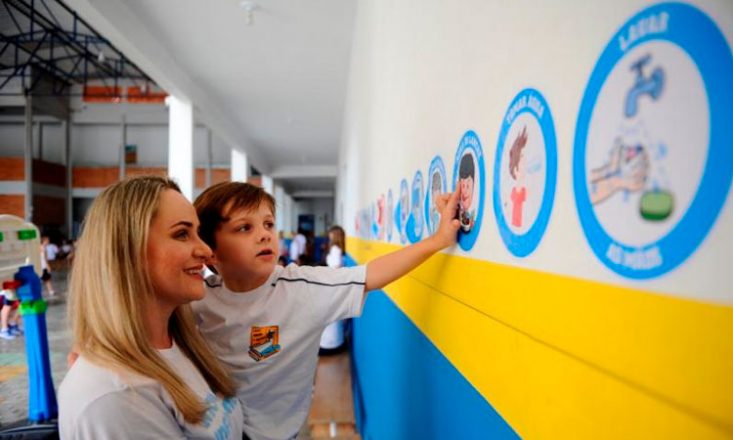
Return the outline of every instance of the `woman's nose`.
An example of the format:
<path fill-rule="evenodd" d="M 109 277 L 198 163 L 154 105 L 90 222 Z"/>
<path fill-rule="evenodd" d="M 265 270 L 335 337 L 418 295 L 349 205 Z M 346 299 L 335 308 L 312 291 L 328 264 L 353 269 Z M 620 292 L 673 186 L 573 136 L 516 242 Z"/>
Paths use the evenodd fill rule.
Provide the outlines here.
<path fill-rule="evenodd" d="M 194 250 L 194 256 L 205 259 L 209 259 L 213 256 L 213 252 L 211 248 L 202 240 L 198 237 L 198 242 Z"/>

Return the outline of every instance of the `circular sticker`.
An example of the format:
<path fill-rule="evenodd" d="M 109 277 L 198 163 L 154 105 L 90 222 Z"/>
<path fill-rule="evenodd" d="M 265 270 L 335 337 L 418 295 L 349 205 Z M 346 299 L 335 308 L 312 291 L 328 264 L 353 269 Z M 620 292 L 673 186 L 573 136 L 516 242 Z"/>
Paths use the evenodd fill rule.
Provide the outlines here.
<path fill-rule="evenodd" d="M 501 238 L 510 252 L 517 257 L 524 257 L 533 252 L 538 245 L 546 229 L 553 206 L 557 172 L 557 146 L 553 118 L 547 102 L 539 91 L 529 88 L 520 92 L 511 103 L 504 117 L 499 137 L 493 175 L 493 206 Z"/>
<path fill-rule="evenodd" d="M 392 235 L 394 224 L 394 219 L 392 213 L 394 212 L 393 195 L 392 190 L 390 188 L 387 195 L 387 204 L 385 210 L 385 221 L 386 241 L 390 243 L 392 239 Z"/>
<path fill-rule="evenodd" d="M 484 200 L 485 178 L 483 154 L 480 141 L 475 132 L 469 130 L 465 133 L 460 142 L 455 158 L 452 189 L 454 191 L 460 183 L 461 187 L 461 195 L 459 201 L 458 215 L 461 225 L 459 232 L 458 243 L 462 250 L 468 251 L 473 247 L 480 231 L 482 220 Z"/>
<path fill-rule="evenodd" d="M 400 183 L 400 196 L 395 211 L 395 222 L 397 230 L 400 235 L 400 242 L 404 244 L 407 241 L 406 228 L 407 219 L 409 214 L 409 191 L 407 182 L 404 178 Z"/>
<path fill-rule="evenodd" d="M 691 255 L 709 232 L 726 200 L 733 172 L 733 129 L 730 124 L 733 101 L 733 57 L 724 37 L 713 21 L 697 8 L 679 3 L 664 3 L 642 10 L 622 26 L 603 51 L 591 75 L 581 104 L 576 131 L 573 164 L 573 183 L 578 213 L 586 238 L 596 256 L 613 271 L 628 278 L 645 279 L 659 276 L 675 268 Z"/>
<path fill-rule="evenodd" d="M 411 200 L 410 211 L 406 226 L 406 232 L 407 238 L 410 243 L 417 243 L 421 238 L 423 231 L 424 222 L 423 213 L 424 189 L 422 172 L 417 171 L 412 181 L 410 200 Z"/>
<path fill-rule="evenodd" d="M 428 173 L 428 180 L 425 203 L 425 214 L 426 224 L 430 235 L 432 235 L 438 227 L 440 219 L 440 215 L 436 206 L 436 197 L 447 191 L 447 180 L 444 162 L 440 156 L 435 156 L 431 161 Z"/>

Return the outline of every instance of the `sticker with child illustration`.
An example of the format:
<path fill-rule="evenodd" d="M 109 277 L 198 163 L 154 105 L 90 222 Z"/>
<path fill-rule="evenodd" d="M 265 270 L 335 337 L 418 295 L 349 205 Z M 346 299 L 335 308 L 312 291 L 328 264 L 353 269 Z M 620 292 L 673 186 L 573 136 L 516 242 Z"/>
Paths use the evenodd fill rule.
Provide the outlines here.
<path fill-rule="evenodd" d="M 377 201 L 376 211 L 377 219 L 376 221 L 378 230 L 376 239 L 380 240 L 384 240 L 386 222 L 385 217 L 390 217 L 385 215 L 385 195 L 381 194 Z"/>
<path fill-rule="evenodd" d="M 251 327 L 249 353 L 250 357 L 259 362 L 260 360 L 265 359 L 279 352 L 281 348 L 279 344 L 279 326 L 268 326 L 260 327 L 255 326 Z"/>
<path fill-rule="evenodd" d="M 603 51 L 592 73 L 581 104 L 576 131 L 573 163 L 574 185 L 577 209 L 585 235 L 595 255 L 610 269 L 625 277 L 639 279 L 657 277 L 670 271 L 687 259 L 704 239 L 714 223 L 727 197 L 733 173 L 733 131 L 731 110 L 733 105 L 733 57 L 724 37 L 711 18 L 693 6 L 677 3 L 663 3 L 643 10 L 622 26 Z"/>
<path fill-rule="evenodd" d="M 485 168 L 481 143 L 476 133 L 469 130 L 463 135 L 456 153 L 453 174 L 452 192 L 460 185 L 461 189 L 457 217 L 461 223 L 458 241 L 459 246 L 466 252 L 474 246 L 480 231 L 483 212 L 485 187 Z"/>
<path fill-rule="evenodd" d="M 400 184 L 400 194 L 398 202 L 394 212 L 395 224 L 400 237 L 400 242 L 404 244 L 407 242 L 406 227 L 409 211 L 409 191 L 407 182 L 404 178 Z"/>
<path fill-rule="evenodd" d="M 440 156 L 435 156 L 431 162 L 428 173 L 428 191 L 426 192 L 425 209 L 425 218 L 428 231 L 431 235 L 436 231 L 440 221 L 440 215 L 436 203 L 437 197 L 447 191 L 447 176 L 443 160 Z"/>
<path fill-rule="evenodd" d="M 411 243 L 419 242 L 423 234 L 424 222 L 423 213 L 424 191 L 423 176 L 421 171 L 417 171 L 412 182 L 410 198 L 410 210 L 405 229 L 408 241 Z"/>
<path fill-rule="evenodd" d="M 501 238 L 509 251 L 517 257 L 525 257 L 534 251 L 540 242 L 548 224 L 553 205 L 557 172 L 557 149 L 554 123 L 550 109 L 542 94 L 537 90 L 529 88 L 518 93 L 511 103 L 504 117 L 498 141 L 493 180 L 493 206 Z"/>

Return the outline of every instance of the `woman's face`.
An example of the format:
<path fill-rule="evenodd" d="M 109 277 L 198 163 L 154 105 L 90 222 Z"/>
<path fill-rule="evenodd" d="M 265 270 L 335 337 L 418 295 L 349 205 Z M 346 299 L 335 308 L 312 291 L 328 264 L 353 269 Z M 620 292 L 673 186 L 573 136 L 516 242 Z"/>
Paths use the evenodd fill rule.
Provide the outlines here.
<path fill-rule="evenodd" d="M 203 298 L 204 290 L 202 273 L 206 259 L 212 255 L 212 251 L 198 236 L 199 223 L 195 210 L 185 197 L 176 191 L 168 189 L 161 194 L 157 212 L 151 221 L 147 247 L 148 268 L 157 300 L 168 305 L 176 306 Z"/>

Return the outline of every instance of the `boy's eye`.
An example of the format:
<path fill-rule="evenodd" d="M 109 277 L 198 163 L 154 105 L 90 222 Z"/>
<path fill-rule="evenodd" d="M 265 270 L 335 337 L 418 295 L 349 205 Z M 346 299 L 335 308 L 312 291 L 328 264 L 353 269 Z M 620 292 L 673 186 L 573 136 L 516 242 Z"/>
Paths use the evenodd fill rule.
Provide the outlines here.
<path fill-rule="evenodd" d="M 243 224 L 245 225 L 241 225 L 238 229 L 240 231 L 248 231 L 252 229 L 251 225 L 247 224 Z"/>
<path fill-rule="evenodd" d="M 271 229 L 275 226 L 273 222 L 265 222 L 265 228 L 267 229 Z"/>

